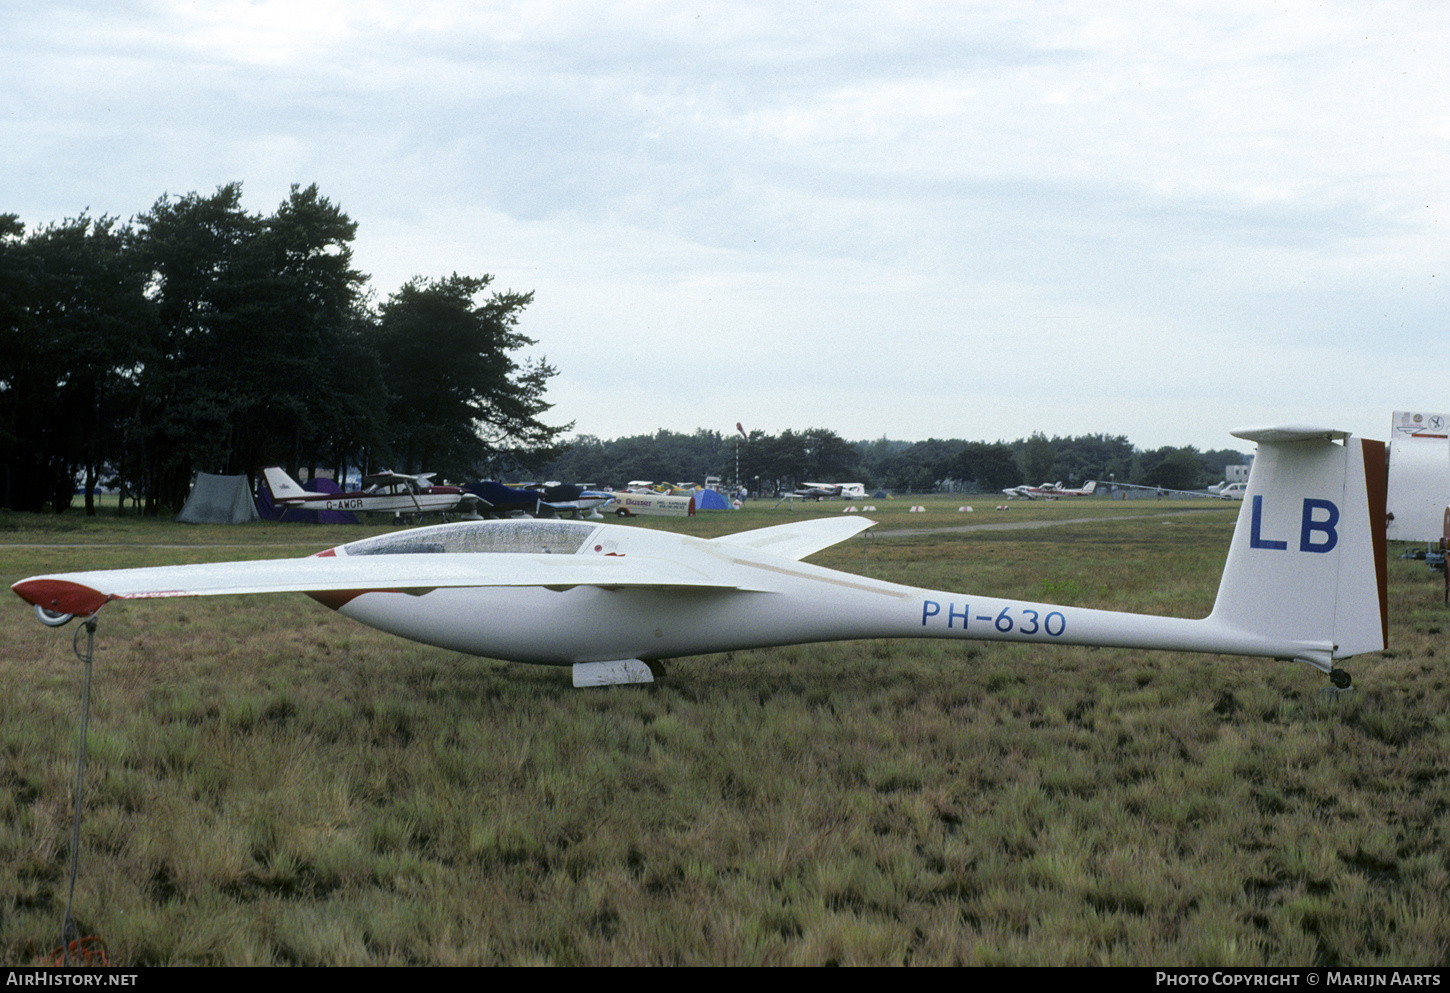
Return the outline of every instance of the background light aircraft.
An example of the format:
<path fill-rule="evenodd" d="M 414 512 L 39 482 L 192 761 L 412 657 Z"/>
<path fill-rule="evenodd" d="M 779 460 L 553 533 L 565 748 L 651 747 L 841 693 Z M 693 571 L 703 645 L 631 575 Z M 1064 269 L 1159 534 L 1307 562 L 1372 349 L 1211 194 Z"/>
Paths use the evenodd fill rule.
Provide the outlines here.
<path fill-rule="evenodd" d="M 396 518 L 432 513 L 446 514 L 456 511 L 475 516 L 480 505 L 479 497 L 456 486 L 434 486 L 430 482 L 435 473 L 412 475 L 386 471 L 366 476 L 362 479 L 364 490 L 334 494 L 307 491 L 278 466 L 264 468 L 264 475 L 275 506 L 319 510 L 338 510 L 356 512 L 392 512 Z"/>
<path fill-rule="evenodd" d="M 597 517 L 597 511 L 613 501 L 615 496 L 612 492 L 593 489 L 570 484 L 545 485 L 539 516 L 551 516 L 541 511 L 545 506 L 556 515 L 570 513 L 577 518 L 588 512 L 594 512 Z"/>
<path fill-rule="evenodd" d="M 1133 490 L 1151 492 L 1158 496 L 1211 497 L 1232 500 L 1242 500 L 1245 487 L 1245 483 L 1231 483 L 1225 482 L 1199 490 L 1185 490 L 1153 485 L 1116 482 L 1110 484 L 1121 490 Z"/>
<path fill-rule="evenodd" d="M 1060 481 L 1055 483 L 1044 483 L 1034 487 L 1025 485 L 1004 489 L 1002 492 L 1010 497 L 1024 498 L 1030 500 L 1039 498 L 1054 499 L 1060 497 L 1083 496 L 1089 496 L 1094 493 L 1097 485 L 1096 481 L 1088 481 L 1083 487 L 1075 489 L 1064 487 Z"/>
<path fill-rule="evenodd" d="M 1236 432 L 1260 445 L 1213 610 L 1204 620 L 1161 617 L 915 588 L 805 564 L 801 559 L 873 525 L 859 516 L 808 520 L 706 540 L 661 531 L 586 522 L 520 520 L 452 524 L 397 532 L 339 546 L 309 558 L 98 571 L 31 577 L 12 587 L 48 625 L 64 624 L 70 615 L 90 615 L 114 599 L 299 591 L 364 624 L 446 649 L 520 662 L 572 666 L 575 685 L 649 681 L 649 661 L 679 656 L 807 642 L 882 637 L 929 637 L 1207 652 L 1299 660 L 1330 674 L 1336 687 L 1349 686 L 1349 676 L 1334 661 L 1385 647 L 1384 445 L 1324 429 L 1295 426 Z"/>
<path fill-rule="evenodd" d="M 464 490 L 480 498 L 485 508 L 479 512 L 484 517 L 507 518 L 521 513 L 530 516 L 538 516 L 539 506 L 545 495 L 539 490 L 508 486 L 494 481 L 476 481 L 464 485 Z"/>
<path fill-rule="evenodd" d="M 477 497 L 489 507 L 484 516 L 509 517 L 521 513 L 534 517 L 551 518 L 570 513 L 576 518 L 585 512 L 596 511 L 613 501 L 615 494 L 585 485 L 558 483 L 505 485 L 497 482 L 481 481 L 465 485 L 463 489 Z"/>
<path fill-rule="evenodd" d="M 814 495 L 816 491 L 822 491 L 826 497 L 838 497 L 848 500 L 865 498 L 865 489 L 862 483 L 840 483 L 806 482 L 804 486 L 810 493 L 797 492 L 796 496 L 809 495 Z"/>

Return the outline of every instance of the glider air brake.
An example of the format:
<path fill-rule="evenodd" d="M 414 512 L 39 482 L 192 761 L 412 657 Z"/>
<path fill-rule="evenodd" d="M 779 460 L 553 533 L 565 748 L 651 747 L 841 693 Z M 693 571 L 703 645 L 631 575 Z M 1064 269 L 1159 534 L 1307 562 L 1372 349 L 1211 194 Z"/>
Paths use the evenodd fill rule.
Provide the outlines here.
<path fill-rule="evenodd" d="M 90 615 L 113 599 L 301 591 L 353 619 L 397 635 L 456 651 L 521 662 L 572 666 L 576 685 L 649 681 L 649 661 L 679 656 L 798 643 L 880 637 L 931 637 L 1205 652 L 1299 660 L 1329 674 L 1337 687 L 1350 685 L 1336 660 L 1385 648 L 1384 445 L 1320 428 L 1292 427 L 1236 432 L 1260 444 L 1213 611 L 1200 620 L 1134 614 L 914 588 L 806 564 L 801 559 L 873 526 L 862 518 L 816 519 L 708 539 L 626 526 L 557 520 L 463 522 L 396 532 L 339 546 L 309 558 L 116 570 L 33 577 L 13 586 L 46 623 L 61 624 L 71 615 Z"/>

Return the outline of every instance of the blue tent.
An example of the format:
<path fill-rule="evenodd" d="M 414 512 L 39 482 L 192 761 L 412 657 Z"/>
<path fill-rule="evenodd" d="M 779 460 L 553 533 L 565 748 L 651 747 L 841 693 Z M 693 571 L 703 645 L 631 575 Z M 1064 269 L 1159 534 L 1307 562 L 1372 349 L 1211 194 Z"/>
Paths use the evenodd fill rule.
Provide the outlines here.
<path fill-rule="evenodd" d="M 733 509 L 731 504 L 727 498 L 717 490 L 704 489 L 695 492 L 696 508 L 700 510 Z"/>

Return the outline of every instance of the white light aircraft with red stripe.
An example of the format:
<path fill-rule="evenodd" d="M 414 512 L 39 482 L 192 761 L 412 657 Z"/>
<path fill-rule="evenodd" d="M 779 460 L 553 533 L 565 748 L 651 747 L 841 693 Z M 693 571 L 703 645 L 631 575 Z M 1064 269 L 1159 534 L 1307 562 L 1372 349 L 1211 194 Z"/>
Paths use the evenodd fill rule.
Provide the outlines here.
<path fill-rule="evenodd" d="M 1002 490 L 1007 496 L 1033 500 L 1039 497 L 1047 499 L 1056 499 L 1060 497 L 1089 496 L 1096 491 L 1097 481 L 1088 481 L 1082 488 L 1066 488 L 1061 482 L 1051 483 L 1043 483 L 1036 487 L 1023 485 Z"/>
<path fill-rule="evenodd" d="M 392 472 L 374 473 L 363 478 L 364 490 L 338 493 L 319 493 L 306 490 L 281 468 L 274 466 L 262 470 L 276 507 L 315 510 L 392 513 L 396 516 L 430 513 L 446 514 L 457 511 L 477 516 L 480 506 L 488 506 L 487 501 L 456 486 L 432 485 L 433 473 L 414 475 Z"/>
<path fill-rule="evenodd" d="M 575 685 L 650 681 L 650 662 L 672 657 L 797 643 L 866 638 L 925 637 L 1219 653 L 1298 660 L 1329 674 L 1336 687 L 1350 684 L 1337 660 L 1385 648 L 1384 445 L 1321 428 L 1293 426 L 1235 432 L 1259 446 L 1213 611 L 1197 621 L 915 588 L 805 564 L 801 559 L 873 526 L 866 518 L 826 518 L 764 528 L 709 540 L 622 525 L 556 520 L 465 522 L 403 531 L 353 542 L 308 558 L 84 572 L 29 578 L 12 587 L 47 623 L 59 624 L 118 599 L 299 591 L 366 625 L 446 649 L 507 660 L 572 667 Z"/>

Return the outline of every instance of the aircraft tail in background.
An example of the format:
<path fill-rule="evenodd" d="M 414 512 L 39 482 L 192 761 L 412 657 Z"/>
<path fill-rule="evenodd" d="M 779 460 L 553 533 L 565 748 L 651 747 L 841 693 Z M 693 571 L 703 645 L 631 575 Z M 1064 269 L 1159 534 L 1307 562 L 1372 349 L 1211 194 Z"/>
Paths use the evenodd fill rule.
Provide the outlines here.
<path fill-rule="evenodd" d="M 314 495 L 307 491 L 279 466 L 271 466 L 263 470 L 265 480 L 272 495 L 274 504 L 294 503 L 299 500 Z"/>

